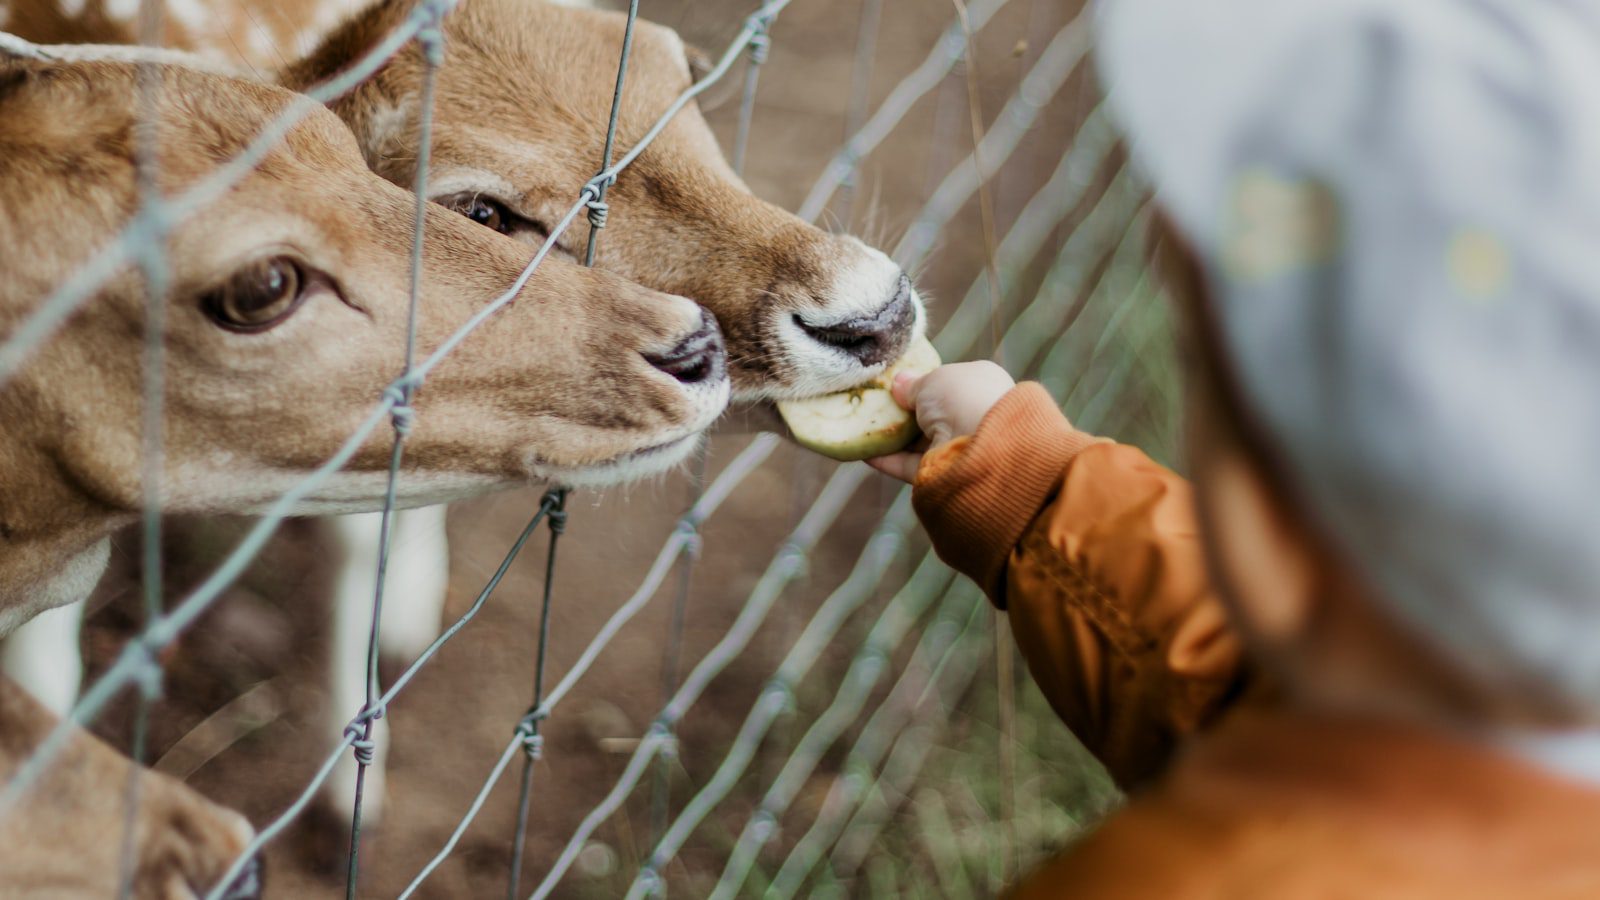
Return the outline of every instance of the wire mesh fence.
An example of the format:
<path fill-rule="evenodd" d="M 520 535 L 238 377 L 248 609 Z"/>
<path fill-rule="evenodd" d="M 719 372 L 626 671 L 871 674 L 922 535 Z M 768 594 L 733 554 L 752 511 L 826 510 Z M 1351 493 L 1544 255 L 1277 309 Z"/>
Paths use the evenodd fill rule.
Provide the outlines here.
<path fill-rule="evenodd" d="M 778 437 L 756 436 L 710 478 L 703 455 L 693 465 L 691 500 L 642 579 L 553 685 L 547 685 L 552 609 L 582 586 L 556 583 L 557 546 L 571 514 L 566 490 L 547 491 L 477 596 L 425 651 L 382 687 L 378 673 L 379 636 L 396 495 L 416 391 L 433 368 L 519 292 L 578 217 L 589 217 L 588 265 L 604 235 L 607 192 L 681 110 L 745 62 L 730 158 L 742 172 L 758 130 L 760 73 L 774 46 L 773 28 L 791 0 L 770 0 L 750 10 L 712 67 L 625 150 L 615 146 L 638 1 L 629 4 L 603 158 L 518 279 L 437 347 L 419 354 L 416 332 L 434 85 L 446 49 L 438 27 L 454 0 L 422 0 L 400 26 L 351 67 L 264 128 L 247 151 L 179 195 L 161 196 L 147 174 L 139 213 L 112 243 L 44 300 L 32 316 L 0 341 L 0 387 L 101 285 L 130 264 L 144 273 L 154 338 L 146 355 L 145 623 L 28 763 L 0 788 L 0 816 L 8 815 L 61 749 L 72 726 L 90 724 L 120 693 L 138 688 L 134 756 L 141 758 L 146 717 L 161 693 L 161 653 L 221 598 L 301 500 L 348 461 L 388 421 L 394 430 L 367 657 L 367 698 L 278 815 L 264 826 L 211 896 L 301 817 L 345 753 L 359 762 L 343 882 L 353 898 L 361 881 L 364 777 L 372 756 L 372 725 L 482 610 L 541 526 L 549 532 L 529 706 L 506 726 L 506 741 L 437 851 L 419 866 L 399 896 L 413 896 L 450 859 L 510 768 L 522 759 L 505 882 L 510 897 L 555 895 L 598 830 L 647 785 L 651 820 L 626 896 L 663 896 L 671 883 L 671 867 L 710 823 L 734 823 L 720 841 L 710 896 L 789 896 L 854 879 L 914 785 L 937 740 L 992 658 L 994 624 L 976 587 L 956 578 L 915 539 L 908 490 L 899 491 L 862 542 L 854 564 L 786 643 L 727 746 L 696 749 L 713 766 L 682 804 L 673 805 L 672 764 L 681 752 L 678 727 L 735 659 L 745 654 L 825 538 L 858 506 L 869 471 L 859 464 L 834 468 L 821 489 L 805 496 L 795 523 L 712 647 L 678 672 L 696 560 L 705 552 L 703 526 L 779 452 Z M 161 593 L 161 299 L 165 293 L 163 245 L 175 222 L 214 201 L 246 175 L 311 107 L 347 92 L 413 43 L 424 58 L 406 365 L 337 453 L 276 501 L 209 577 L 170 606 Z M 1013 372 L 1043 380 L 1083 429 L 1137 434 L 1170 453 L 1174 376 L 1155 288 L 1145 273 L 1144 195 L 1123 164 L 1116 138 L 1100 107 L 1089 104 L 1049 175 L 989 239 L 980 273 L 942 315 L 935 342 L 946 360 L 992 355 Z M 662 703 L 609 788 L 541 869 L 527 853 L 529 821 L 540 814 L 542 729 L 635 617 L 662 593 L 675 569 L 678 574 L 660 686 Z M 1020 53 L 1021 75 L 981 134 L 957 131 L 963 117 L 937 117 L 934 141 L 972 149 L 942 173 L 894 249 L 894 261 L 910 269 L 925 264 L 943 236 L 1009 172 L 1041 116 L 1087 82 L 1088 26 L 1082 13 Z M 876 0 L 861 7 L 844 140 L 800 205 L 801 218 L 851 217 L 861 168 L 937 91 L 961 80 L 985 27 L 1017 0 L 980 0 L 956 7 L 928 54 L 870 108 L 866 100 L 884 11 Z M 788 745 L 769 739 L 778 724 L 799 715 L 805 725 Z M 802 819 L 795 805 L 807 788 L 822 793 Z M 48 54 L 7 40 L 0 52 Z M 723 808 L 737 792 L 749 796 L 748 809 Z M 819 663 L 843 646 L 849 651 L 835 667 Z"/>

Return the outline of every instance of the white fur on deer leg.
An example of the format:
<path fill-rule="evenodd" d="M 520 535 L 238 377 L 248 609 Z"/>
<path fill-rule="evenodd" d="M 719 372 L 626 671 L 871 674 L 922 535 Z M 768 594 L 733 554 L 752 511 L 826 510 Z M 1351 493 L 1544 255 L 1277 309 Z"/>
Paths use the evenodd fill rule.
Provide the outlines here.
<path fill-rule="evenodd" d="M 76 702 L 81 685 L 83 670 L 79 641 L 79 631 L 84 611 L 84 603 L 72 603 L 41 613 L 14 631 L 0 645 L 0 669 L 56 714 L 65 716 Z"/>
<path fill-rule="evenodd" d="M 329 734 L 338 736 L 363 707 L 366 699 L 367 663 L 381 513 L 334 517 L 327 522 L 336 568 L 332 600 L 334 617 L 330 648 L 330 693 L 327 713 Z M 387 722 L 376 720 L 371 736 L 374 743 L 373 760 L 368 772 L 363 804 L 363 818 L 374 822 L 381 813 L 383 800 L 384 766 L 388 743 Z M 353 752 L 346 752 L 338 763 L 322 793 L 330 806 L 342 815 L 349 816 L 358 770 Z"/>
<path fill-rule="evenodd" d="M 417 657 L 438 635 L 448 591 L 450 558 L 446 526 L 446 506 L 432 506 L 402 511 L 396 516 L 393 549 L 389 563 L 388 586 L 385 592 L 380 648 L 384 656 L 407 664 Z"/>

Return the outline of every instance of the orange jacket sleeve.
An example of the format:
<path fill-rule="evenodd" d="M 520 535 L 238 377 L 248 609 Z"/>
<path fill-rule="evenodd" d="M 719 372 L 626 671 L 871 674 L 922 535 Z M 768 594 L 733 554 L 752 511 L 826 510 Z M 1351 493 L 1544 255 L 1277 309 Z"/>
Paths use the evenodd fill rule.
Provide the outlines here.
<path fill-rule="evenodd" d="M 1178 740 L 1213 721 L 1245 682 L 1242 647 L 1207 579 L 1190 484 L 1135 449 L 1073 430 L 1042 386 L 1023 383 L 988 413 L 977 433 L 928 453 L 919 471 L 912 501 L 942 559 L 978 582 L 997 606 L 1007 610 L 1015 637 L 1032 674 L 1057 713 L 1124 786 L 1161 771 Z"/>

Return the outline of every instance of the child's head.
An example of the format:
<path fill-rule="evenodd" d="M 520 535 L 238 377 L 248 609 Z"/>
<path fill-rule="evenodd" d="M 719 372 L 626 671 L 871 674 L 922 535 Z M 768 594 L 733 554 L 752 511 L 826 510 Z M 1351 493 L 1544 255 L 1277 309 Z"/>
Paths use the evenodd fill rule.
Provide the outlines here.
<path fill-rule="evenodd" d="M 1115 0 L 1102 10 L 1100 53 L 1108 91 L 1171 225 L 1179 293 L 1187 296 L 1202 375 L 1196 399 L 1195 469 L 1217 572 L 1264 657 L 1304 699 L 1457 718 L 1557 724 L 1600 720 L 1600 251 L 1600 128 L 1593 85 L 1600 84 L 1600 9 L 1554 0 L 1332 0 L 1313 4 L 1260 0 Z"/>

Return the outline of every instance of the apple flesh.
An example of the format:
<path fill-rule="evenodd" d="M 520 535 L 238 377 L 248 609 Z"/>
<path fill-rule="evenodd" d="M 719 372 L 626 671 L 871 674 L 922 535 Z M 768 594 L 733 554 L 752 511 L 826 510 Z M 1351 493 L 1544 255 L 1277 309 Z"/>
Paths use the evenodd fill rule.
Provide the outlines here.
<path fill-rule="evenodd" d="M 780 401 L 775 404 L 797 443 L 822 455 L 841 461 L 858 461 L 898 452 L 913 443 L 920 434 L 913 414 L 899 407 L 892 397 L 891 388 L 896 374 L 902 371 L 926 373 L 942 364 L 938 353 L 925 338 L 918 338 L 901 358 L 873 380 L 849 390 L 801 400 Z"/>

